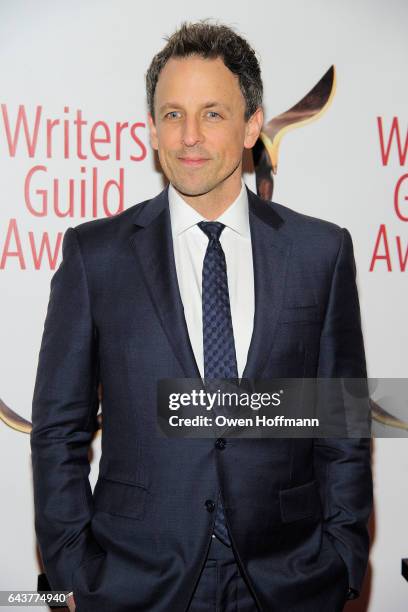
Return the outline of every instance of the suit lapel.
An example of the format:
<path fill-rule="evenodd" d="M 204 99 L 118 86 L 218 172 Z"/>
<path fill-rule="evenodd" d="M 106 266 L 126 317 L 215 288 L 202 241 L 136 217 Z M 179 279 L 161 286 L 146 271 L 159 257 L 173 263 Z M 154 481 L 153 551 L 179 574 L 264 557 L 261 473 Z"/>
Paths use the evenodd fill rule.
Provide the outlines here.
<path fill-rule="evenodd" d="M 189 336 L 179 289 L 175 264 L 171 230 L 171 225 L 168 201 L 168 191 L 166 187 L 158 196 L 137 208 L 132 220 L 136 227 L 136 231 L 132 236 L 130 242 L 142 270 L 144 279 L 160 321 L 176 356 L 187 378 L 200 378 L 200 373 L 194 355 Z"/>
<path fill-rule="evenodd" d="M 255 299 L 254 327 L 249 349 L 247 361 L 243 374 L 243 378 L 254 378 L 261 377 L 271 350 L 278 319 L 283 302 L 291 242 L 280 229 L 284 222 L 274 209 L 272 204 L 263 200 L 247 188 L 249 207 L 249 216 L 253 256 Z"/>

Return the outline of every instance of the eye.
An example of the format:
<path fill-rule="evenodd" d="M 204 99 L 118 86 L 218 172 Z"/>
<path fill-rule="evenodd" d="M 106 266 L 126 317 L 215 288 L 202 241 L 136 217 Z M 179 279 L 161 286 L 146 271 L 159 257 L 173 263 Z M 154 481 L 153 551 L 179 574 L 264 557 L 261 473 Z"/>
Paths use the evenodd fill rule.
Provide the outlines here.
<path fill-rule="evenodd" d="M 211 119 L 216 119 L 221 118 L 221 115 L 215 111 L 208 111 L 207 116 Z"/>
<path fill-rule="evenodd" d="M 165 116 L 165 118 L 171 119 L 175 119 L 179 118 L 180 114 L 180 112 L 178 111 L 169 111 Z"/>

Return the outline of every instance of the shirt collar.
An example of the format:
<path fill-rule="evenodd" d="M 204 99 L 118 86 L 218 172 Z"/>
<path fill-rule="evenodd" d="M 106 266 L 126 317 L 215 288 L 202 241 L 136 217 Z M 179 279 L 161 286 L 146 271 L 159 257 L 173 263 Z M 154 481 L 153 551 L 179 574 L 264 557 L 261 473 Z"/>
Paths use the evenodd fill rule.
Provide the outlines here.
<path fill-rule="evenodd" d="M 168 195 L 172 230 L 173 236 L 179 235 L 201 221 L 208 221 L 187 203 L 170 183 L 168 191 Z M 249 237 L 250 233 L 248 210 L 248 199 L 246 185 L 241 177 L 241 190 L 237 197 L 231 205 L 216 220 L 244 237 Z"/>

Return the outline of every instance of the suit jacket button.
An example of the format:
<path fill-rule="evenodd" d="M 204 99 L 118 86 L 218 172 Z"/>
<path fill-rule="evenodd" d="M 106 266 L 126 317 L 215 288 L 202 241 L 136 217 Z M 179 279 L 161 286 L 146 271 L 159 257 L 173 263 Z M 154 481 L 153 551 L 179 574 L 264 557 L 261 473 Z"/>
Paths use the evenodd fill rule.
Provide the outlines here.
<path fill-rule="evenodd" d="M 218 438 L 215 443 L 215 447 L 220 450 L 224 449 L 226 445 L 226 440 L 223 438 Z"/>
<path fill-rule="evenodd" d="M 207 509 L 208 512 L 213 512 L 215 508 L 215 504 L 213 500 L 208 499 L 208 500 L 205 501 L 205 505 Z"/>

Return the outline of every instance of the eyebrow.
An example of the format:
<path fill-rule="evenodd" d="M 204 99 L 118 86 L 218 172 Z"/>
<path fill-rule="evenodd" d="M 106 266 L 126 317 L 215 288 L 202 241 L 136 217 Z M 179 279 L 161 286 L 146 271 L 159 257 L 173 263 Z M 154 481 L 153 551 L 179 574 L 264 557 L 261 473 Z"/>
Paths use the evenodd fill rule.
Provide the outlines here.
<path fill-rule="evenodd" d="M 215 107 L 220 107 L 224 108 L 228 111 L 230 112 L 231 110 L 229 106 L 221 102 L 217 101 L 213 100 L 215 101 L 210 101 L 206 102 L 203 106 L 204 109 Z M 169 102 L 162 105 L 159 109 L 159 113 L 161 113 L 168 108 L 182 108 L 182 105 L 175 102 L 173 102 L 175 103 Z"/>

